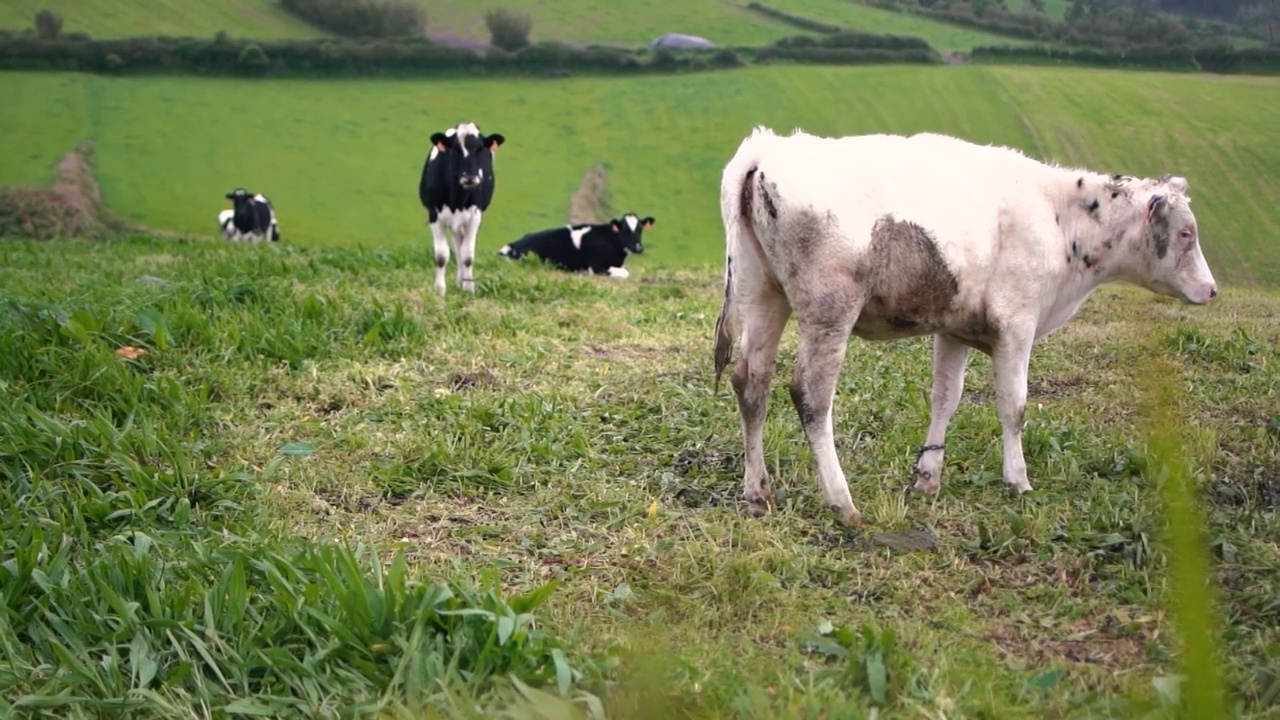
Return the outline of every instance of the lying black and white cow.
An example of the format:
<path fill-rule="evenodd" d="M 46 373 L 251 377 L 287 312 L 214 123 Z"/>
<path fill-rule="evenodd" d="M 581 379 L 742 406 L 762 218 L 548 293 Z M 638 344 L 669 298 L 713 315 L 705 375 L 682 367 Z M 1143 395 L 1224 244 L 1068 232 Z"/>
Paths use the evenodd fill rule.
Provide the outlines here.
<path fill-rule="evenodd" d="M 935 494 L 940 486 L 945 432 L 962 395 L 968 350 L 974 348 L 992 357 L 997 415 L 1003 430 L 1003 481 L 1019 493 L 1031 490 L 1020 441 L 1032 344 L 1070 319 L 1093 289 L 1108 282 L 1127 282 L 1200 306 L 1217 295 L 1217 285 L 1201 251 L 1185 178 L 1142 179 L 1046 165 L 1009 148 L 983 146 L 936 134 L 823 138 L 799 132 L 785 138 L 759 127 L 741 145 L 721 176 L 721 213 L 726 235 L 725 297 L 715 328 L 714 366 L 717 384 L 740 332 L 744 347 L 731 375 L 744 437 L 744 496 L 757 513 L 772 503 L 762 441 L 770 380 L 780 336 L 793 311 L 799 324 L 799 346 L 790 392 L 818 470 L 824 500 L 847 525 L 860 521 L 833 442 L 832 401 L 850 333 L 868 341 L 934 335 L 930 424 L 914 468 L 915 489 Z"/>
<path fill-rule="evenodd" d="M 455 127 L 431 136 L 432 147 L 424 164 L 419 186 L 419 200 L 427 212 L 434 243 L 435 267 L 435 289 L 442 295 L 446 294 L 445 268 L 449 260 L 451 245 L 457 254 L 457 281 L 462 291 L 474 293 L 473 266 L 475 246 L 483 215 L 492 202 L 495 186 L 493 155 L 505 139 L 498 133 L 483 135 L 474 123 L 461 123 Z"/>
<path fill-rule="evenodd" d="M 634 213 L 628 213 L 619 218 L 602 224 L 570 225 L 526 234 L 520 239 L 503 247 L 498 251 L 500 255 L 517 260 L 530 253 L 555 266 L 568 271 L 587 271 L 621 279 L 629 278 L 629 272 L 622 266 L 628 254 L 639 254 L 644 250 L 641 238 L 644 229 L 656 223 L 653 217 L 638 218 Z"/>
<path fill-rule="evenodd" d="M 253 241 L 265 238 L 275 241 L 280 241 L 280 231 L 273 204 L 266 196 L 260 193 L 251 195 L 243 188 L 237 188 L 224 196 L 233 202 L 233 209 L 220 211 L 219 216 L 219 225 L 224 238 L 234 241 L 244 240 Z"/>

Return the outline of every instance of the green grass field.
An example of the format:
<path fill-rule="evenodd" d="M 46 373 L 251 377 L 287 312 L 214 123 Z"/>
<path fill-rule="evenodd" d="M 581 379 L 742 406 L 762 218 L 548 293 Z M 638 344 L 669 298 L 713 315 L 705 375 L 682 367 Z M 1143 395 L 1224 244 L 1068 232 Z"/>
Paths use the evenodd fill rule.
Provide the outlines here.
<path fill-rule="evenodd" d="M 215 2 L 194 2 L 190 0 L 130 0 L 126 2 L 111 0 L 4 0 L 0 5 L 0 28 L 33 28 L 35 14 L 42 9 L 50 9 L 63 16 L 63 32 L 86 32 L 95 37 L 105 38 L 144 35 L 162 35 L 211 37 L 221 30 L 238 37 L 288 37 L 305 38 L 321 36 L 325 34 L 280 9 L 274 0 L 219 0 Z"/>
<path fill-rule="evenodd" d="M 666 32 L 677 32 L 702 36 L 722 45 L 755 45 L 806 32 L 744 9 L 746 3 L 727 0 L 693 0 L 685 3 L 668 0 L 647 0 L 622 6 L 603 0 L 517 0 L 506 5 L 527 11 L 534 21 L 532 37 L 536 40 L 566 40 L 641 45 Z M 977 45 L 1018 45 L 1019 41 L 916 16 L 876 8 L 844 0 L 776 0 L 765 4 L 805 17 L 865 32 L 914 35 L 921 37 L 940 50 L 968 50 Z M 480 39 L 489 37 L 483 19 L 487 7 L 435 0 L 426 0 L 430 34 L 443 33 Z"/>
<path fill-rule="evenodd" d="M 220 717 L 585 718 L 593 696 L 610 718 L 1178 718 L 1177 701 L 1220 672 L 1235 718 L 1276 717 L 1280 471 L 1280 294 L 1231 288 L 1209 307 L 1193 308 L 1131 288 L 1102 289 L 1032 356 L 1024 445 L 1035 493 L 1015 499 L 1003 488 L 989 361 L 972 359 L 965 398 L 950 428 L 942 492 L 935 498 L 903 493 L 928 418 L 928 342 L 853 343 L 838 390 L 835 422 L 841 457 L 869 527 L 843 531 L 825 509 L 785 385 L 795 351 L 793 328 L 785 334 L 765 442 L 779 509 L 754 519 L 740 509 L 741 440 L 731 392 L 711 393 L 711 328 L 721 293 L 716 269 L 655 271 L 636 283 L 581 277 L 481 258 L 477 296 L 434 296 L 429 257 L 406 249 L 306 248 L 142 239 L 105 243 L 0 243 L 0 608 L 0 716 L 140 720 Z M 1213 591 L 1212 617 L 1189 614 L 1185 590 L 1205 587 L 1203 575 L 1178 580 L 1165 503 L 1179 456 L 1193 477 Z M 1210 670 L 1180 664 L 1197 627 L 1218 645 L 1195 656 Z M 1162 420 L 1151 420 L 1154 378 L 1177 390 Z M 1143 438 L 1152 421 L 1177 450 L 1161 456 Z M 576 715 L 556 711 L 560 687 L 579 700 Z M 518 694 L 510 676 L 541 686 L 547 695 Z M 378 551 L 380 561 L 351 554 L 357 544 Z"/>
<path fill-rule="evenodd" d="M 428 35 L 444 34 L 487 40 L 489 36 L 483 17 L 489 8 L 500 6 L 527 12 L 533 21 L 532 40 L 566 40 L 584 43 L 596 42 L 640 46 L 665 33 L 674 32 L 704 36 L 721 45 L 757 45 L 805 32 L 745 10 L 745 4 L 728 0 L 636 0 L 622 4 L 606 0 L 510 0 L 497 4 L 459 3 L 446 0 L 423 0 L 428 19 Z"/>
<path fill-rule="evenodd" d="M 845 26 L 863 32 L 916 36 L 926 39 L 934 48 L 942 51 L 967 52 L 977 46 L 1018 46 L 1030 44 L 1026 41 L 938 21 L 923 16 L 888 10 L 846 0 L 773 0 L 768 4 L 798 15 L 819 19 L 823 22 Z"/>
<path fill-rule="evenodd" d="M 512 0 L 501 5 L 528 12 L 534 21 L 532 39 L 606 43 L 639 46 L 668 31 L 704 36 L 721 45 L 760 45 L 804 31 L 747 10 L 744 3 L 731 0 L 638 0 L 621 6 L 608 0 Z M 147 0 L 118 7 L 105 1 L 41 0 L 10 0 L 0 4 L 0 28 L 31 28 L 36 11 L 47 7 L 64 16 L 64 30 L 86 32 L 95 37 L 116 37 L 134 35 L 190 35 L 208 37 L 222 30 L 239 37 L 313 37 L 326 34 L 282 11 L 273 0 L 235 0 L 225 3 L 202 3 L 189 0 Z M 943 51 L 966 51 L 977 45 L 1017 45 L 1019 41 L 903 13 L 879 9 L 844 0 L 779 0 L 771 4 L 786 11 L 867 32 L 918 35 Z M 427 12 L 429 36 L 489 39 L 483 18 L 490 5 L 423 0 Z"/>
<path fill-rule="evenodd" d="M 286 238 L 301 245 L 431 246 L 415 191 L 429 133 L 466 117 L 509 137 L 497 157 L 498 195 L 481 231 L 480 251 L 487 254 L 526 231 L 563 223 L 571 194 L 590 165 L 605 162 L 613 207 L 653 215 L 659 221 L 646 237 L 652 251 L 637 260 L 637 268 L 719 264 L 723 249 L 717 201 L 720 170 L 755 123 L 827 134 L 937 130 L 977 141 L 1012 145 L 1051 160 L 1134 174 L 1179 173 L 1189 177 L 1207 256 L 1223 281 L 1280 283 L 1280 221 L 1272 210 L 1280 201 L 1280 80 L 1265 78 L 1002 67 L 912 68 L 772 67 L 674 77 L 415 81 L 264 81 L 182 78 L 127 79 L 6 73 L 0 76 L 0 91 L 26 100 L 0 106 L 0 125 L 9 137 L 23 137 L 22 150 L 0 157 L 0 179 L 7 183 L 46 181 L 57 157 L 85 134 L 95 138 L 98 175 L 107 204 L 127 219 L 165 230 L 212 234 L 223 194 L 239 184 L 266 192 L 277 202 Z"/>

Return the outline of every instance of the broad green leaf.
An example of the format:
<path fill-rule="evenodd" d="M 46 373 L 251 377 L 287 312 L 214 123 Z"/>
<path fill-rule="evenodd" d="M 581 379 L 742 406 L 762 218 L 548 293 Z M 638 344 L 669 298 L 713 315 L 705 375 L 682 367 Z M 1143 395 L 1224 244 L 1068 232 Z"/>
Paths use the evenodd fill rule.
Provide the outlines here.
<path fill-rule="evenodd" d="M 554 648 L 551 653 L 555 668 L 557 688 L 561 696 L 567 695 L 570 689 L 572 681 L 572 670 L 566 658 L 563 653 L 559 648 Z"/>
<path fill-rule="evenodd" d="M 303 441 L 298 441 L 285 444 L 279 448 L 278 452 L 283 455 L 298 456 L 305 456 L 313 454 L 316 449 L 313 443 Z"/>
<path fill-rule="evenodd" d="M 497 618 L 498 645 L 506 645 L 515 629 L 516 625 L 514 618 L 504 615 Z"/>
<path fill-rule="evenodd" d="M 870 694 L 876 703 L 883 705 L 887 699 L 887 674 L 882 655 L 879 651 L 868 652 L 865 658 L 865 666 Z"/>

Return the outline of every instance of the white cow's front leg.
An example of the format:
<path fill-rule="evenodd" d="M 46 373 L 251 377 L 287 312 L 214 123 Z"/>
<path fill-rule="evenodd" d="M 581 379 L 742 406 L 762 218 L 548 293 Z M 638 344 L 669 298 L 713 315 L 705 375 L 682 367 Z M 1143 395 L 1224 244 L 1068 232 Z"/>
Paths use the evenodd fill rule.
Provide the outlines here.
<path fill-rule="evenodd" d="M 470 220 L 460 234 L 461 238 L 458 245 L 457 281 L 461 289 L 465 292 L 474 293 L 473 267 L 476 243 L 481 222 L 482 216 L 477 212 Z"/>
<path fill-rule="evenodd" d="M 434 285 L 437 292 L 443 296 L 446 292 L 445 271 L 450 255 L 450 243 L 442 222 L 438 221 L 429 225 L 433 236 L 435 271 L 435 280 Z"/>
<path fill-rule="evenodd" d="M 1032 489 L 1028 481 L 1025 461 L 1021 444 L 1021 429 L 1026 405 L 1028 364 L 1034 336 L 1029 333 L 1004 332 L 992 351 L 997 413 L 1002 427 L 1003 449 L 1003 481 L 1020 494 Z"/>
<path fill-rule="evenodd" d="M 939 334 L 934 336 L 930 424 L 913 472 L 915 490 L 935 494 L 939 491 L 944 452 L 944 445 L 946 430 L 963 394 L 965 369 L 969 348 L 951 336 Z"/>
<path fill-rule="evenodd" d="M 629 278 L 629 271 L 622 267 L 608 267 L 607 273 L 609 277 L 617 279 L 625 279 Z"/>

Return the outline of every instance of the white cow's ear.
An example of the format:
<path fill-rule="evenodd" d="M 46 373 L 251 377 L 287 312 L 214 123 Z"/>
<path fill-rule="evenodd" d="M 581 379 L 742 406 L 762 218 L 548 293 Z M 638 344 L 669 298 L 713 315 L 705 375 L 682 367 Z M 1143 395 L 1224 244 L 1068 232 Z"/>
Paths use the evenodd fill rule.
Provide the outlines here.
<path fill-rule="evenodd" d="M 1188 182 L 1185 178 L 1177 176 L 1165 176 L 1164 181 L 1175 193 L 1184 194 L 1189 190 Z"/>
<path fill-rule="evenodd" d="M 1146 215 L 1146 222 L 1150 223 L 1155 219 L 1166 215 L 1168 207 L 1167 196 L 1160 194 L 1155 194 L 1150 197 L 1147 204 Z"/>

